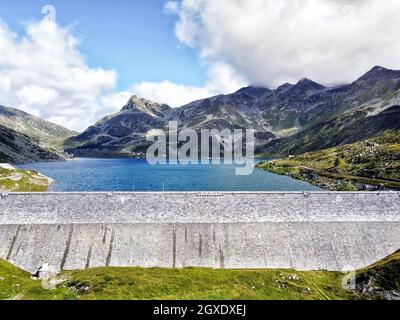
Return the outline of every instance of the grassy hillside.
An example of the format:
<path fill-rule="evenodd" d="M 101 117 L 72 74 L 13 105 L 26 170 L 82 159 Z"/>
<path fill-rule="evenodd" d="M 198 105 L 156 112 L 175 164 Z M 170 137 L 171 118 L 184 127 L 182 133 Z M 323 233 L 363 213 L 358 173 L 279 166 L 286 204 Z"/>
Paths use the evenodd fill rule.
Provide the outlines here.
<path fill-rule="evenodd" d="M 47 190 L 51 183 L 51 179 L 48 178 L 34 171 L 17 169 L 5 169 L 0 167 L 0 192 L 4 191 L 19 192 L 42 192 Z"/>
<path fill-rule="evenodd" d="M 388 130 L 400 130 L 400 106 L 396 105 L 377 113 L 369 107 L 351 112 L 345 113 L 333 118 L 322 121 L 310 126 L 305 126 L 301 132 L 285 138 L 274 140 L 261 148 L 257 148 L 256 152 L 268 155 L 288 156 L 289 154 L 298 155 L 317 150 L 321 150 L 346 144 L 351 144 L 373 138 L 380 135 Z M 332 107 L 325 104 L 326 110 Z"/>
<path fill-rule="evenodd" d="M 4 126 L 0 122 L 0 163 L 4 162 L 7 163 L 18 163 L 42 161 L 57 161 L 64 160 L 68 156 L 61 151 L 49 147 L 43 146 L 40 141 L 32 137 Z"/>
<path fill-rule="evenodd" d="M 61 299 L 73 299 L 77 296 L 64 288 L 57 288 L 53 290 L 44 290 L 40 281 L 32 280 L 29 274 L 0 259 L 0 300 L 13 299 L 27 299 L 25 300 L 34 299 L 42 300 Z"/>
<path fill-rule="evenodd" d="M 97 268 L 79 271 L 65 271 L 57 276 L 58 285 L 51 290 L 43 289 L 41 281 L 31 279 L 29 274 L 13 266 L 4 260 L 0 260 L 0 299 L 81 299 L 85 300 L 100 299 L 134 299 L 143 300 L 164 299 L 168 300 L 173 299 L 186 300 L 190 299 L 211 300 L 230 300 L 234 299 L 267 300 L 319 300 L 332 299 L 336 300 L 349 299 L 392 299 L 398 296 L 400 288 L 400 252 L 395 254 L 366 269 L 357 272 L 357 290 L 350 291 L 343 289 L 341 284 L 344 274 L 336 272 L 317 271 L 313 272 L 299 272 L 291 270 L 218 270 L 197 268 L 173 269 L 113 268 Z"/>
<path fill-rule="evenodd" d="M 40 144 L 43 148 L 58 149 L 62 148 L 63 142 L 68 138 L 77 134 L 78 133 L 63 127 L 39 118 L 17 109 L 3 106 L 0 106 L 0 124 L 10 129 L 28 136 L 40 141 Z"/>
<path fill-rule="evenodd" d="M 289 270 L 217 270 L 196 268 L 178 269 L 109 268 L 102 268 L 79 271 L 62 272 L 57 278 L 65 280 L 54 290 L 49 291 L 41 288 L 41 282 L 37 280 L 31 280 L 30 275 L 12 266 L 4 261 L 0 261 L 0 268 L 0 299 L 16 298 L 21 299 L 82 299 L 86 300 L 97 299 L 181 299 L 229 300 L 234 299 L 300 299 L 347 299 L 356 298 L 355 294 L 342 289 L 340 285 L 342 277 L 341 273 L 319 272 L 297 272 Z"/>
<path fill-rule="evenodd" d="M 256 167 L 282 175 L 287 175 L 300 180 L 303 180 L 328 190 L 333 190 L 348 191 L 380 188 L 384 187 L 389 188 L 400 189 L 400 131 L 386 131 L 386 132 L 374 138 L 364 141 L 356 143 L 303 154 L 273 161 L 261 163 Z"/>
<path fill-rule="evenodd" d="M 70 157 L 62 150 L 64 141 L 77 133 L 24 112 L 17 109 L 5 107 L 0 105 L 0 162 L 17 163 L 44 161 L 60 161 Z"/>
<path fill-rule="evenodd" d="M 195 299 L 227 300 L 238 299 L 334 299 L 344 299 L 352 297 L 351 293 L 340 288 L 341 278 L 339 274 L 322 272 L 298 272 L 287 270 L 217 270 L 193 268 L 179 270 L 122 268 L 101 269 L 70 272 L 65 275 L 73 277 L 66 285 L 70 288 L 76 288 L 81 299 Z"/>

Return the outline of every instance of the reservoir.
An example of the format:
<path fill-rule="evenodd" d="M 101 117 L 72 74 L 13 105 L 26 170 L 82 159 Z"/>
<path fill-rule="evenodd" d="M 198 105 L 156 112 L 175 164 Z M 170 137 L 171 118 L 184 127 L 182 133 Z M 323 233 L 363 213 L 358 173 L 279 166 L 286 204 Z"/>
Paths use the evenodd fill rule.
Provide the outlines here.
<path fill-rule="evenodd" d="M 71 161 L 61 162 L 44 162 L 19 165 L 20 168 L 35 170 L 53 179 L 54 183 L 49 190 L 54 192 L 115 191 L 127 192 L 136 191 L 142 192 L 183 191 L 315 191 L 322 191 L 318 188 L 302 181 L 295 180 L 289 177 L 276 175 L 256 168 L 250 176 L 235 176 L 235 165 L 181 165 L 149 165 L 145 159 L 92 158 L 78 158 Z"/>

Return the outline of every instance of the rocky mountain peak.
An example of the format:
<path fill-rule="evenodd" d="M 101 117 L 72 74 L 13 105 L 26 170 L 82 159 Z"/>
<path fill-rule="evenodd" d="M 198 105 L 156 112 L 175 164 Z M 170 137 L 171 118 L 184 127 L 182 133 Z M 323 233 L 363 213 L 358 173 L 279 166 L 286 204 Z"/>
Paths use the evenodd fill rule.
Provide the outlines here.
<path fill-rule="evenodd" d="M 288 95 L 292 96 L 294 95 L 305 94 L 309 95 L 320 91 L 325 89 L 325 87 L 313 81 L 306 78 L 302 78 L 298 83 L 294 85 L 289 83 L 286 83 L 282 85 L 275 90 L 276 94 L 280 96 L 284 95 L 284 96 Z"/>
<path fill-rule="evenodd" d="M 276 89 L 275 91 L 279 92 L 283 92 L 294 87 L 294 85 L 289 83 L 285 83 L 283 84 Z"/>
<path fill-rule="evenodd" d="M 400 80 L 400 71 L 393 70 L 389 69 L 379 66 L 375 66 L 369 71 L 357 80 L 356 81 L 357 85 L 366 82 L 375 82 L 380 81 L 384 79 L 393 80 Z"/>
<path fill-rule="evenodd" d="M 271 90 L 268 89 L 268 88 L 256 86 L 249 86 L 240 89 L 234 93 L 234 95 L 243 94 L 245 94 L 256 97 L 260 97 L 266 93 L 270 92 Z"/>
<path fill-rule="evenodd" d="M 125 106 L 123 107 L 122 111 L 136 111 L 145 113 L 154 116 L 158 117 L 163 115 L 171 109 L 168 105 L 164 104 L 159 104 L 143 98 L 133 95 L 129 100 Z"/>
<path fill-rule="evenodd" d="M 325 89 L 325 87 L 313 81 L 306 78 L 303 78 L 297 83 L 295 87 L 302 90 L 302 91 L 321 90 Z"/>
<path fill-rule="evenodd" d="M 150 101 L 140 97 L 133 95 L 128 101 L 126 105 L 123 109 L 127 110 L 128 109 L 133 109 L 133 108 L 141 110 L 146 108 L 146 107 L 154 105 L 154 103 Z"/>

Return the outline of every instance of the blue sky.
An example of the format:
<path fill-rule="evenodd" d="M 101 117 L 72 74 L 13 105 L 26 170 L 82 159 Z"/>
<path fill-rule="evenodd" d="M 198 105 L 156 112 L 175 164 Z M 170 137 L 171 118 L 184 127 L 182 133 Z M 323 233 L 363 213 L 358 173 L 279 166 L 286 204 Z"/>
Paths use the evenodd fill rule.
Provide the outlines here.
<path fill-rule="evenodd" d="M 51 4 L 56 8 L 56 17 L 57 23 L 64 26 L 74 25 L 74 34 L 82 39 L 81 52 L 89 65 L 93 67 L 100 66 L 106 69 L 116 69 L 119 75 L 118 90 L 125 90 L 133 83 L 144 81 L 157 82 L 167 80 L 191 86 L 204 86 L 205 76 L 203 67 L 196 52 L 179 42 L 174 33 L 174 26 L 175 16 L 164 13 L 165 0 L 103 0 L 99 1 L 87 0 L 12 0 L 6 1 L 0 0 L 0 17 L 7 23 L 11 30 L 21 35 L 24 34 L 24 23 L 33 19 L 39 20 L 43 18 L 41 10 L 44 5 Z"/>

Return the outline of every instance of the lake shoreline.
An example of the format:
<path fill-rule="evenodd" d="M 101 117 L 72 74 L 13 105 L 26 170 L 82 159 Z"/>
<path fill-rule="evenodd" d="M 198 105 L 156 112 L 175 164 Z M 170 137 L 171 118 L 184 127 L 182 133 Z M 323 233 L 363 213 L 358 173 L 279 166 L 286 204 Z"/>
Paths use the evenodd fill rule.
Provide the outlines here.
<path fill-rule="evenodd" d="M 379 179 L 371 179 L 371 178 L 332 173 L 320 171 L 312 168 L 304 167 L 296 167 L 297 171 L 293 170 L 294 167 L 289 167 L 281 166 L 273 161 L 256 164 L 257 168 L 276 174 L 290 177 L 297 180 L 306 182 L 323 189 L 327 191 L 380 191 L 391 190 L 396 191 L 400 190 L 400 183 L 394 181 Z"/>

